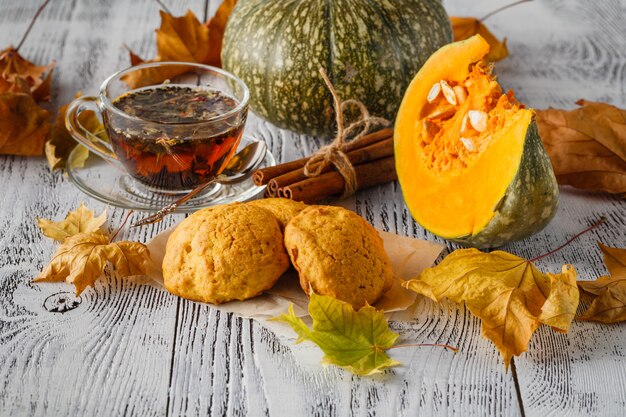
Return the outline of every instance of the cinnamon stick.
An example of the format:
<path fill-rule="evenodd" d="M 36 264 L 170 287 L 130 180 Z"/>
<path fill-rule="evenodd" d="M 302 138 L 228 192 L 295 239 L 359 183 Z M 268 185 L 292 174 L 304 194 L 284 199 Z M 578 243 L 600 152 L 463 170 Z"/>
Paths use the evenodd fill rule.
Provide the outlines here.
<path fill-rule="evenodd" d="M 264 191 L 264 193 L 263 197 L 266 198 L 273 198 L 278 197 L 278 194 L 279 193 L 270 191 L 269 187 L 266 187 Z"/>
<path fill-rule="evenodd" d="M 332 171 L 284 187 L 279 189 L 279 196 L 299 201 L 310 203 L 343 193 L 345 183 L 343 177 L 336 171 Z M 397 176 L 395 168 L 395 158 L 392 156 L 366 163 L 354 166 L 357 180 L 357 189 L 361 189 L 396 180 Z"/>
<path fill-rule="evenodd" d="M 272 179 L 287 173 L 304 167 L 310 157 L 306 157 L 301 159 L 270 167 L 263 168 L 255 171 L 252 177 L 255 185 L 259 186 L 267 184 Z M 341 148 L 345 152 L 349 152 L 372 144 L 393 136 L 393 128 L 386 128 L 368 134 L 356 141 L 349 142 Z"/>
<path fill-rule="evenodd" d="M 393 138 L 390 137 L 383 140 L 364 147 L 347 152 L 346 155 L 353 166 L 385 157 L 392 156 L 394 152 Z M 300 168 L 278 176 L 270 180 L 267 186 L 269 193 L 276 194 L 278 189 L 304 180 L 308 178 L 304 172 L 304 168 Z M 326 173 L 334 170 L 333 164 L 328 164 L 320 173 Z M 317 168 L 322 162 L 311 165 L 311 169 Z"/>

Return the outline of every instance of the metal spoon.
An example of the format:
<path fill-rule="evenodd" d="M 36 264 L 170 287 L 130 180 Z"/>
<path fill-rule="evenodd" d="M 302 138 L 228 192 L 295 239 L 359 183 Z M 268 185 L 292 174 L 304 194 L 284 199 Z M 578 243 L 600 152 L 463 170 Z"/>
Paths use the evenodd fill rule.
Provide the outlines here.
<path fill-rule="evenodd" d="M 210 185 L 215 183 L 226 184 L 232 184 L 241 182 L 248 178 L 254 169 L 256 169 L 265 158 L 267 146 L 265 142 L 261 141 L 255 141 L 233 156 L 224 169 L 219 175 L 205 183 L 199 185 L 194 189 L 179 199 L 163 207 L 154 214 L 136 222 L 131 227 L 141 226 L 158 222 L 173 211 L 179 206 L 200 193 Z"/>

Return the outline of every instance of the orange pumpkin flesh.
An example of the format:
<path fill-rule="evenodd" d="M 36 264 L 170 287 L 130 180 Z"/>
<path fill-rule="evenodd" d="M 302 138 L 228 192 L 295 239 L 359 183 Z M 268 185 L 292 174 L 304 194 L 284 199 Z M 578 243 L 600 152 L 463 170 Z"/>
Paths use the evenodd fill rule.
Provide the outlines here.
<path fill-rule="evenodd" d="M 482 59 L 489 51 L 489 44 L 478 35 L 467 40 L 444 46 L 431 57 L 418 73 L 406 91 L 395 125 L 395 146 L 397 171 L 407 206 L 418 223 L 439 236 L 475 246 L 490 246 L 521 238 L 543 227 L 552 216 L 557 205 L 554 193 L 558 193 L 550 165 L 534 128 L 533 113 L 518 103 L 511 92 L 504 94 L 488 68 L 483 66 Z M 530 199 L 534 205 L 544 197 L 549 207 L 536 207 L 539 218 L 524 231 L 508 236 L 500 231 L 489 230 L 489 235 L 472 242 L 472 238 L 484 232 L 499 213 L 498 208 L 507 195 L 512 196 L 512 184 L 517 182 L 522 164 L 525 168 L 525 176 L 534 169 L 527 168 L 530 160 L 538 162 L 537 172 L 546 178 L 545 184 L 523 184 L 525 194 L 537 195 Z M 435 99 L 428 94 L 443 88 L 435 86 L 442 81 L 450 87 L 460 89 L 461 94 L 451 98 L 456 102 L 452 104 L 441 91 Z M 473 123 L 469 116 L 470 112 L 486 123 L 482 125 Z M 499 228 L 508 221 L 518 221 L 520 218 L 498 219 Z M 535 215 L 532 208 L 527 215 Z"/>

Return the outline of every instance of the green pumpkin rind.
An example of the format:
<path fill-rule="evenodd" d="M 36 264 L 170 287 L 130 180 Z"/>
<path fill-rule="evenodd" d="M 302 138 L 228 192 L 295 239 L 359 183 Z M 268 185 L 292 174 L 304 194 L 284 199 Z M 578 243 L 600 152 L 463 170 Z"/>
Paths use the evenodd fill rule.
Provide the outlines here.
<path fill-rule="evenodd" d="M 222 54 L 223 67 L 239 76 L 248 86 L 251 92 L 250 104 L 256 113 L 280 127 L 311 135 L 332 136 L 334 119 L 330 96 L 318 72 L 319 67 L 325 68 L 342 99 L 354 98 L 362 101 L 373 115 L 394 119 L 405 89 L 415 74 L 432 53 L 453 39 L 448 17 L 439 0 L 382 0 L 375 2 L 367 0 L 288 0 L 278 1 L 256 0 L 240 0 L 229 18 L 224 39 Z"/>
<path fill-rule="evenodd" d="M 450 239 L 461 244 L 478 248 L 497 247 L 509 242 L 523 239 L 543 229 L 555 215 L 558 207 L 559 190 L 552 166 L 541 140 L 535 120 L 529 124 L 527 129 L 523 153 L 516 176 L 508 187 L 504 197 L 497 209 L 497 213 L 482 231 L 472 236 Z"/>

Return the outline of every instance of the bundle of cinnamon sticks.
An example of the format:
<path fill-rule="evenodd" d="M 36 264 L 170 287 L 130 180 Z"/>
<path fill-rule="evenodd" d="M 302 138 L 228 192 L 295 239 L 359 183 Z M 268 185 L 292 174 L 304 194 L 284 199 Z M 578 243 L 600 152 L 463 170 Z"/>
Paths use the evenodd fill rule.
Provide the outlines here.
<path fill-rule="evenodd" d="M 253 181 L 257 186 L 266 185 L 265 197 L 281 197 L 311 203 L 342 194 L 345 186 L 345 181 L 332 164 L 328 164 L 318 176 L 307 177 L 304 172 L 304 168 L 310 157 L 257 170 L 253 174 Z M 397 178 L 395 167 L 393 140 L 393 129 L 385 128 L 366 135 L 356 140 L 348 142 L 340 149 L 345 153 L 356 172 L 357 190 L 396 180 Z M 323 162 L 319 162 L 310 167 L 311 170 Z"/>

